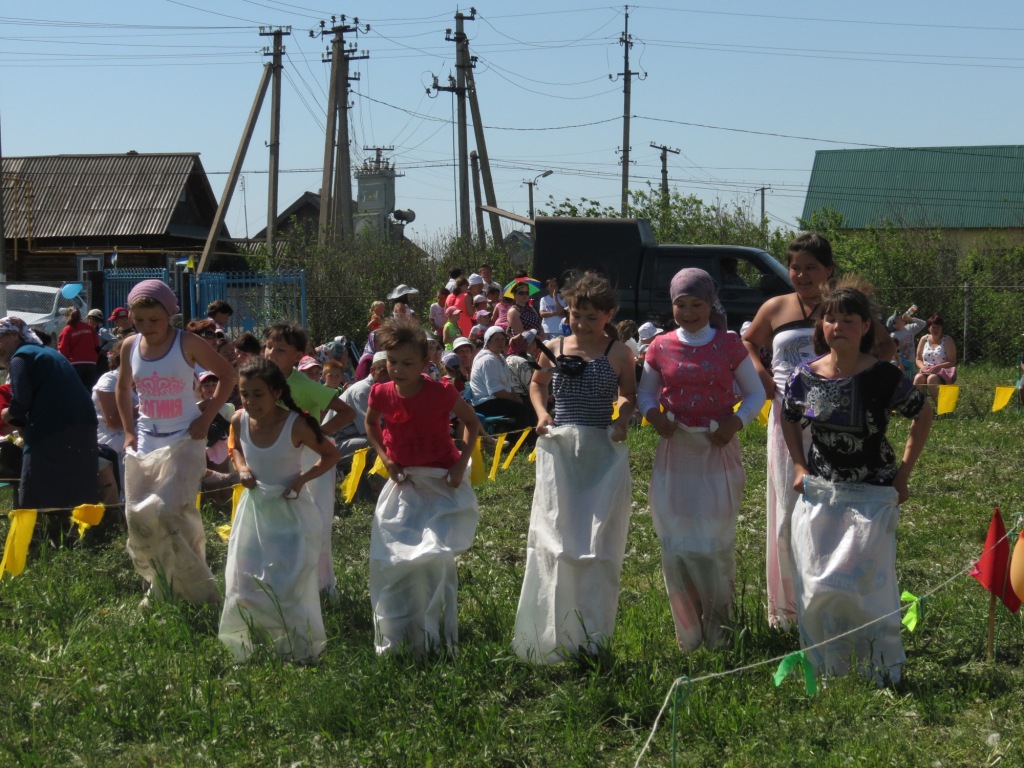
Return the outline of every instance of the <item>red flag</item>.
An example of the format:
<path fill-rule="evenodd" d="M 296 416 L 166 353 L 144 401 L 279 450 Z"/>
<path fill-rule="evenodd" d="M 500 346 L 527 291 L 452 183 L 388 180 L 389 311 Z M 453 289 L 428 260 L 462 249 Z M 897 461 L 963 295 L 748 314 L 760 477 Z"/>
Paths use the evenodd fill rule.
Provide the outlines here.
<path fill-rule="evenodd" d="M 1000 598 L 1010 612 L 1016 613 L 1021 608 L 1021 601 L 1010 584 L 1008 573 L 1008 566 L 1010 558 L 1010 550 L 1005 528 L 999 509 L 995 508 L 989 527 L 983 552 L 974 569 L 970 574 L 990 592 Z"/>

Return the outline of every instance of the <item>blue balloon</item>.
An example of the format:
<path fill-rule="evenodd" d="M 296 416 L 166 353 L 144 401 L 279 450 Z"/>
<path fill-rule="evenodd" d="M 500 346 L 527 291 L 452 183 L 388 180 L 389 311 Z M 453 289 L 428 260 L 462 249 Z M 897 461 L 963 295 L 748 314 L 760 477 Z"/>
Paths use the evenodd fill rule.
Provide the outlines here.
<path fill-rule="evenodd" d="M 73 283 L 64 285 L 61 289 L 61 296 L 67 300 L 72 300 L 82 292 L 83 288 L 81 284 Z"/>

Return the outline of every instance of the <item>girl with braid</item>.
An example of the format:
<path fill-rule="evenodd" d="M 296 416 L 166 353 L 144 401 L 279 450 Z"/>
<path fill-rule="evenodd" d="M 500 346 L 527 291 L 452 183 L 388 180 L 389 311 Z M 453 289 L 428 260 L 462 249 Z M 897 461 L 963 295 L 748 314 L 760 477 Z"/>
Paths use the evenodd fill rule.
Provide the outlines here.
<path fill-rule="evenodd" d="M 240 662 L 248 657 L 261 639 L 268 642 L 281 657 L 299 660 L 316 659 L 326 642 L 320 607 L 317 571 L 321 548 L 321 520 L 308 482 L 332 471 L 341 456 L 333 442 L 325 438 L 315 417 L 298 409 L 283 373 L 276 364 L 265 358 L 253 358 L 240 371 L 239 391 L 243 406 L 232 418 L 232 429 L 237 438 L 232 457 L 244 489 L 238 505 L 229 544 L 225 575 L 226 593 L 219 635 Z M 307 449 L 317 455 L 317 461 L 303 472 L 303 452 Z"/>

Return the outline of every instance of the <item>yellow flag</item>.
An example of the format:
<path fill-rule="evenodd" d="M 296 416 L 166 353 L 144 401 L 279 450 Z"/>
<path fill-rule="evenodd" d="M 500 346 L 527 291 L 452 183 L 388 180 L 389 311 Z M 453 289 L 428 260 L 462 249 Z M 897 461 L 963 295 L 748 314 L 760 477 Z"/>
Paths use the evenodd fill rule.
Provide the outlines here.
<path fill-rule="evenodd" d="M 197 510 L 202 511 L 202 491 L 196 494 L 195 506 Z"/>
<path fill-rule="evenodd" d="M 24 571 L 29 546 L 36 521 L 37 513 L 35 509 L 13 510 L 7 513 L 11 521 L 0 567 L 0 579 L 5 571 L 14 575 L 18 575 Z"/>
<path fill-rule="evenodd" d="M 379 454 L 370 470 L 370 474 L 375 474 L 384 478 L 385 479 L 390 479 L 386 468 Z"/>
<path fill-rule="evenodd" d="M 232 504 L 230 522 L 233 524 L 238 505 L 245 488 L 241 483 L 232 485 Z"/>
<path fill-rule="evenodd" d="M 501 456 L 506 437 L 506 433 L 502 433 L 497 436 L 497 440 L 494 449 L 494 457 L 489 476 L 489 478 L 492 482 L 496 480 L 497 471 L 500 464 Z"/>
<path fill-rule="evenodd" d="M 507 470 L 510 466 L 512 460 L 529 435 L 532 430 L 529 428 L 525 428 L 520 437 L 509 453 L 502 466 L 502 469 Z"/>
<path fill-rule="evenodd" d="M 617 420 L 619 416 L 619 410 L 618 403 L 617 401 L 613 403 L 612 420 Z"/>
<path fill-rule="evenodd" d="M 353 453 L 351 467 L 342 484 L 342 492 L 343 498 L 346 503 L 351 503 L 356 493 L 359 482 L 365 470 L 369 448 L 362 448 Z"/>
<path fill-rule="evenodd" d="M 532 452 L 530 454 L 528 458 L 529 462 L 531 463 L 535 463 L 536 461 L 536 448 L 534 448 Z"/>
<path fill-rule="evenodd" d="M 758 422 L 761 426 L 766 427 L 768 423 L 772 405 L 772 399 L 767 399 L 764 406 L 759 413 L 757 419 Z"/>
<path fill-rule="evenodd" d="M 226 542 L 229 540 L 232 527 L 230 524 L 222 524 L 216 528 L 216 532 L 222 541 Z"/>
<path fill-rule="evenodd" d="M 470 479 L 471 485 L 476 486 L 482 483 L 487 478 L 481 444 L 481 439 L 477 438 L 471 455 L 470 470 Z"/>
<path fill-rule="evenodd" d="M 953 412 L 957 403 L 960 387 L 957 385 L 940 385 L 939 390 L 936 414 L 940 415 Z"/>
<path fill-rule="evenodd" d="M 1015 387 L 1005 386 L 996 386 L 992 408 L 992 412 L 1000 411 L 1008 405 L 1015 392 L 1017 391 Z"/>
<path fill-rule="evenodd" d="M 100 524 L 104 515 L 105 507 L 101 504 L 85 504 L 75 507 L 72 511 L 71 520 L 78 526 L 79 538 L 83 537 L 85 533 L 89 528 Z"/>

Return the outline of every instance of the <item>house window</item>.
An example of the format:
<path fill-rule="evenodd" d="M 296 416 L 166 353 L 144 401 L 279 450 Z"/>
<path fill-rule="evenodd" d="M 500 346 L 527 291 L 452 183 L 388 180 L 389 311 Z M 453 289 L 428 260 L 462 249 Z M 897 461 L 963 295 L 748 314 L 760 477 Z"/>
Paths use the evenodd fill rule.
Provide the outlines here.
<path fill-rule="evenodd" d="M 104 267 L 104 254 L 79 254 L 77 257 L 77 279 L 80 281 L 85 281 L 87 272 L 102 271 Z"/>

